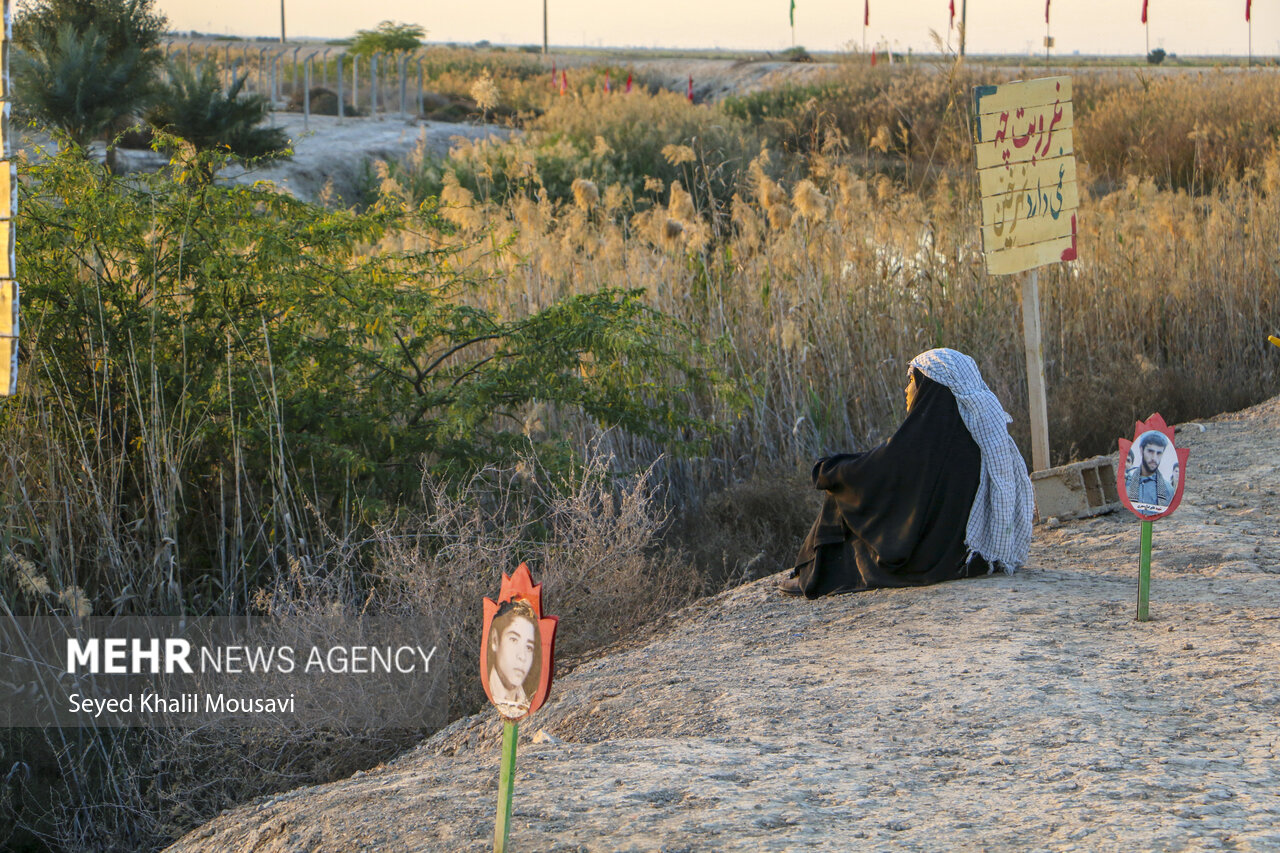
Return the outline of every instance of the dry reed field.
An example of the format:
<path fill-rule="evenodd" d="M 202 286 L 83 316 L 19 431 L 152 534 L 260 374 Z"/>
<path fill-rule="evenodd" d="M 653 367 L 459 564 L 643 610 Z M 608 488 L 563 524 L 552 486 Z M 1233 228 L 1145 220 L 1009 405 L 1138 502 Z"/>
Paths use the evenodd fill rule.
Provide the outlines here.
<path fill-rule="evenodd" d="M 535 57 L 452 50 L 422 56 L 422 81 L 437 101 L 517 131 L 370 165 L 361 198 L 302 205 L 261 186 L 231 190 L 24 164 L 18 251 L 27 297 L 20 397 L 6 404 L 0 441 L 7 477 L 0 596 L 10 611 L 91 612 L 411 613 L 439 624 L 460 650 L 450 655 L 451 715 L 470 713 L 481 699 L 469 661 L 480 596 L 497 590 L 498 573 L 528 558 L 570 625 L 562 652 L 577 656 L 692 598 L 787 566 L 815 502 L 804 473 L 817 454 L 873 446 L 902 419 L 906 362 L 938 345 L 969 352 L 1013 418 L 1012 435 L 1030 446 L 1018 280 L 986 275 L 981 253 L 969 115 L 970 88 L 1014 73 L 947 63 L 872 68 L 856 57 L 805 81 L 703 104 L 656 88 L 623 65 L 573 65 L 564 95 Z M 1280 330 L 1280 93 L 1275 74 L 1202 71 L 1152 76 L 1141 71 L 1077 74 L 1075 102 L 1081 180 L 1080 261 L 1041 272 L 1050 436 L 1055 462 L 1111 451 L 1135 420 L 1159 409 L 1171 424 L 1244 407 L 1276 394 L 1280 362 L 1266 335 Z M 34 849 L 153 850 L 223 809 L 265 793 L 335 778 L 414 743 L 424 732 L 377 733 L 346 748 L 327 732 L 305 732 L 286 743 L 215 730 L 201 739 L 28 733 L 3 745 L 27 769 L 0 796 L 0 839 Z M 113 244 L 84 224 L 117 216 L 134 228 Z M 223 220 L 196 215 L 224 191 Z M 299 244 L 287 265 L 269 250 Z M 59 186 L 82 187 L 86 198 L 58 196 Z"/>
<path fill-rule="evenodd" d="M 973 354 L 1015 421 L 1012 432 L 1025 448 L 1028 432 L 1017 279 L 986 276 L 981 260 L 967 108 L 969 88 L 996 75 L 952 69 L 918 69 L 891 74 L 851 65 L 822 85 L 755 96 L 722 106 L 692 106 L 672 94 L 618 100 L 595 89 L 548 108 L 525 136 L 506 141 L 460 142 L 446 162 L 410 162 L 383 184 L 384 191 L 418 200 L 415 178 L 440 187 L 441 210 L 458 230 L 438 240 L 467 246 L 471 262 L 495 278 L 487 298 L 509 310 L 528 310 L 561 296 L 613 285 L 642 288 L 650 304 L 682 321 L 746 392 L 746 404 L 737 410 L 711 399 L 690 402 L 726 428 L 688 486 L 691 496 L 746 477 L 760 465 L 800 466 L 818 452 L 882 439 L 903 414 L 900 388 L 906 360 L 921 350 L 945 344 Z M 1138 73 L 1082 76 L 1075 85 L 1083 180 L 1080 263 L 1047 270 L 1042 279 L 1051 432 L 1055 462 L 1108 451 L 1133 419 L 1158 408 L 1175 421 L 1237 408 L 1270 395 L 1278 374 L 1265 337 L 1276 325 L 1280 105 L 1274 76 L 1196 72 L 1149 79 Z M 650 161 L 641 177 L 620 173 L 618 150 L 634 155 L 639 140 Z M 635 448 L 636 460 L 652 458 L 657 448 Z"/>

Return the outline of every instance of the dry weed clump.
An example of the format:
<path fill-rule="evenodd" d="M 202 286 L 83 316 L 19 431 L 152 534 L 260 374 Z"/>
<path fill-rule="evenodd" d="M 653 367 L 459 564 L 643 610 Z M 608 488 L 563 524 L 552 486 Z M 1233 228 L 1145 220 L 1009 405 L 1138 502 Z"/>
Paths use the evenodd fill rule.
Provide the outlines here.
<path fill-rule="evenodd" d="M 1078 144 L 1096 179 L 1109 188 L 1122 186 L 1128 177 L 1152 178 L 1163 188 L 1180 188 L 1200 194 L 1241 176 L 1265 162 L 1280 134 L 1280 103 L 1270 74 L 1237 74 L 1218 70 L 1170 75 L 1119 75 L 1083 81 L 1083 108 L 1080 112 Z"/>
<path fill-rule="evenodd" d="M 475 674 L 475 651 L 481 632 L 481 597 L 495 595 L 503 572 L 509 573 L 522 561 L 529 563 L 536 581 L 544 584 L 545 611 L 561 618 L 556 650 L 562 661 L 636 629 L 696 595 L 704 585 L 691 563 L 659 547 L 658 536 L 668 514 L 657 494 L 654 467 L 627 478 L 610 473 L 615 461 L 598 455 L 569 483 L 548 484 L 533 459 L 507 471 L 483 470 L 461 491 L 426 480 L 422 505 L 432 507 L 431 514 L 405 514 L 375 534 L 367 544 L 373 551 L 377 606 L 416 615 L 439 628 L 448 643 L 450 718 L 477 708 L 484 695 Z M 290 605 L 314 607 L 311 596 Z"/>

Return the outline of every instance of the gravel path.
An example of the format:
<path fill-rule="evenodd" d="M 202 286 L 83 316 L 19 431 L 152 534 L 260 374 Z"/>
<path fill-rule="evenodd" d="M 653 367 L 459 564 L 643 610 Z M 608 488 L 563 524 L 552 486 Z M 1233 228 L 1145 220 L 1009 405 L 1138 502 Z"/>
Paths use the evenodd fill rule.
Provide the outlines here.
<path fill-rule="evenodd" d="M 667 618 L 650 636 L 602 652 L 559 680 L 548 704 L 523 728 L 511 848 L 543 851 L 859 850 L 1280 850 L 1280 676 L 1276 664 L 1280 643 L 1280 404 L 1280 399 L 1180 430 L 1178 443 L 1191 449 L 1185 498 L 1176 514 L 1155 524 L 1150 623 L 1133 621 L 1140 527 L 1128 512 L 1036 531 L 1030 565 L 1022 572 L 917 589 L 883 590 L 810 602 L 780 597 L 768 578 L 697 603 Z M 492 712 L 461 720 L 394 762 L 344 781 L 285 794 L 227 813 L 174 844 L 172 851 L 490 850 L 498 774 L 499 722 Z"/>

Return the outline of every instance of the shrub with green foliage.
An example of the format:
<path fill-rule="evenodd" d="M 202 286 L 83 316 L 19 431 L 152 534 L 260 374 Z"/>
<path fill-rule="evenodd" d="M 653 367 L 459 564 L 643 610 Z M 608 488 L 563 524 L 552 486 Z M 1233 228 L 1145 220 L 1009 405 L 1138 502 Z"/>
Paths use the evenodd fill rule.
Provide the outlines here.
<path fill-rule="evenodd" d="M 658 438 L 698 433 L 702 424 L 682 409 L 680 388 L 704 382 L 703 372 L 679 354 L 690 334 L 645 305 L 636 291 L 604 290 L 563 299 L 527 316 L 504 316 L 473 297 L 486 283 L 458 262 L 452 249 L 390 250 L 383 240 L 444 227 L 430 209 L 408 211 L 384 204 L 361 214 L 308 205 L 267 187 L 223 187 L 181 178 L 209 165 L 183 161 L 160 173 L 118 179 L 92 163 L 61 155 L 31 167 L 23 187 L 20 262 L 25 297 L 27 393 L 55 395 L 73 434 L 98 436 L 133 484 L 114 500 L 123 506 L 146 505 L 147 469 L 154 452 L 152 417 L 180 425 L 171 473 L 182 499 L 164 521 L 184 533 L 183 587 L 188 589 L 217 561 L 222 496 L 236 470 L 261 488 L 261 513 L 267 517 L 280 480 L 300 483 L 323 510 L 356 493 L 369 509 L 414 496 L 423 470 L 450 477 L 532 451 L 570 464 L 563 436 L 526 436 L 524 407 L 536 404 Z M 88 549 L 79 556 L 82 579 L 100 578 L 111 569 Z"/>
<path fill-rule="evenodd" d="M 146 113 L 146 120 L 156 128 L 182 138 L 199 150 L 221 149 L 241 159 L 277 156 L 287 151 L 289 139 L 282 128 L 260 126 L 268 116 L 270 105 L 266 97 L 259 94 L 245 95 L 241 92 L 249 77 L 241 76 L 227 89 L 223 90 L 217 69 L 209 62 L 196 71 L 175 63 L 170 70 L 170 79 L 162 88 L 157 103 Z"/>
<path fill-rule="evenodd" d="M 37 0 L 23 8 L 14 24 L 14 40 L 23 50 L 14 56 L 14 87 L 20 107 L 46 125 L 63 130 L 76 145 L 83 149 L 94 138 L 121 128 L 140 110 L 153 90 L 156 72 L 163 58 L 158 44 L 167 24 L 165 17 L 152 11 L 153 0 Z"/>

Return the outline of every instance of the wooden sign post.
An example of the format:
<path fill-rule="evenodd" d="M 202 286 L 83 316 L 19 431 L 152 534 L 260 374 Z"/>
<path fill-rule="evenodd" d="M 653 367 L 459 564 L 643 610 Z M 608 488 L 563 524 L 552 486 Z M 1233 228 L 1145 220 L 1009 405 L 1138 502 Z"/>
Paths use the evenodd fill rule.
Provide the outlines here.
<path fill-rule="evenodd" d="M 1046 264 L 1077 259 L 1077 217 L 1078 199 L 1072 129 L 1071 78 L 1055 77 L 1030 81 L 975 87 L 975 152 L 981 197 L 983 249 L 989 274 L 1001 275 L 1032 271 L 1024 281 L 1022 300 L 1034 471 L 1049 468 L 1049 448 L 1037 268 Z"/>
<path fill-rule="evenodd" d="M 11 100 L 9 65 L 12 24 L 9 0 L 3 0 L 3 27 L 0 31 L 0 397 L 16 394 L 19 320 L 19 289 L 16 281 L 15 234 L 14 227 L 17 205 L 17 186 L 15 165 L 11 159 L 11 131 L 10 122 Z"/>
<path fill-rule="evenodd" d="M 527 565 L 522 563 L 510 577 L 504 574 L 497 602 L 486 598 L 482 601 L 484 618 L 480 660 L 480 673 L 485 692 L 503 720 L 503 742 L 494 843 L 495 853 L 506 853 L 512 808 L 519 721 L 532 714 L 545 702 L 552 681 L 554 641 L 558 618 L 542 615 L 541 584 L 534 585 Z"/>
<path fill-rule="evenodd" d="M 1136 421 L 1133 441 L 1119 439 L 1119 463 L 1117 467 L 1117 491 L 1123 503 L 1142 522 L 1136 621 L 1149 621 L 1149 595 L 1153 522 L 1172 513 L 1179 505 L 1184 489 L 1189 449 L 1174 447 L 1174 430 L 1167 425 L 1160 414 L 1154 413 L 1144 422 Z"/>

